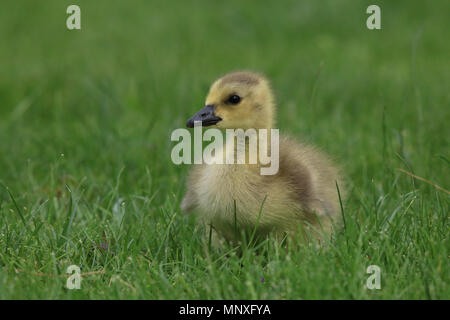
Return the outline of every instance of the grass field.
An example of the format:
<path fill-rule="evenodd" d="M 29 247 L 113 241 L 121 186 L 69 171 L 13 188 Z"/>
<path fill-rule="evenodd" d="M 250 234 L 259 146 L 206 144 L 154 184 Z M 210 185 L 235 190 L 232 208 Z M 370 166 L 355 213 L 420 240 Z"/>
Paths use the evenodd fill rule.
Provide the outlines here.
<path fill-rule="evenodd" d="M 366 8 L 374 1 L 271 1 L 267 2 L 219 1 L 18 1 L 4 1 L 0 6 L 0 254 L 0 299 L 449 299 L 449 194 L 396 169 L 402 169 L 450 190 L 450 71 L 448 31 L 449 1 L 375 1 L 381 8 L 382 30 L 366 29 Z M 245 246 L 240 256 L 233 247 L 209 248 L 207 231 L 195 223 L 195 215 L 182 215 L 179 208 L 189 166 L 175 166 L 170 159 L 172 130 L 183 127 L 187 119 L 202 106 L 210 83 L 218 76 L 235 69 L 249 69 L 263 72 L 271 79 L 278 103 L 279 130 L 315 144 L 333 156 L 349 175 L 350 193 L 344 204 L 345 226 L 326 247 L 282 248 L 271 238 L 258 250 Z M 73 3 L 80 4 L 82 30 L 66 30 L 66 7 Z M 67 290 L 65 276 L 68 265 L 78 265 L 84 274 L 80 290 Z M 381 290 L 369 290 L 365 287 L 369 264 L 381 267 Z"/>

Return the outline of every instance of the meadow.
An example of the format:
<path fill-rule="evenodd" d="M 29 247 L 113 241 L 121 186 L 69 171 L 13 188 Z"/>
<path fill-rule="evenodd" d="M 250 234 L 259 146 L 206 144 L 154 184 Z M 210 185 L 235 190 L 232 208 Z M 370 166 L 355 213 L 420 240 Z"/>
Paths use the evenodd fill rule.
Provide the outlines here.
<path fill-rule="evenodd" d="M 450 120 L 448 15 L 450 7 L 449 1 L 375 1 L 381 8 L 381 30 L 366 29 L 366 9 L 373 1 L 202 1 L 18 1 L 3 1 L 0 7 L 0 226 L 0 299 L 449 299 L 449 258 Z M 171 131 L 185 126 L 186 120 L 203 106 L 209 83 L 226 72 L 245 68 L 265 73 L 271 81 L 278 105 L 277 123 L 280 131 L 317 145 L 328 153 L 346 170 L 350 191 L 342 206 L 345 223 L 326 246 L 283 247 L 270 237 L 257 248 L 253 246 L 215 248 L 209 245 L 207 230 L 195 222 L 195 214 L 183 215 L 179 208 L 189 167 L 171 163 Z M 66 30 L 66 7 L 74 3 L 81 7 L 81 30 Z M 66 289 L 67 268 L 71 265 L 79 266 L 83 275 L 80 290 Z M 368 290 L 366 267 L 377 264 L 381 271 L 381 290 Z"/>

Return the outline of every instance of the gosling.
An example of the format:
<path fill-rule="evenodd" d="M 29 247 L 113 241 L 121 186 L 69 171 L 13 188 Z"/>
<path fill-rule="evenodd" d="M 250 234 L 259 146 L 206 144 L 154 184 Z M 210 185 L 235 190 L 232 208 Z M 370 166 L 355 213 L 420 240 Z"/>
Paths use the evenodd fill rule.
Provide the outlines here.
<path fill-rule="evenodd" d="M 225 239 L 232 242 L 240 241 L 243 234 L 254 235 L 256 239 L 263 239 L 271 233 L 280 238 L 301 233 L 300 239 L 315 239 L 320 241 L 330 235 L 335 224 L 340 222 L 341 215 L 340 204 L 336 183 L 339 187 L 341 199 L 344 195 L 344 183 L 339 170 L 331 162 L 328 157 L 315 147 L 296 142 L 291 137 L 279 136 L 279 171 L 274 175 L 261 175 L 259 156 L 256 164 L 195 164 L 187 180 L 187 192 L 181 204 L 182 211 L 187 213 L 195 210 L 202 221 Z M 209 126 L 221 129 L 272 129 L 275 124 L 275 107 L 274 98 L 268 80 L 261 74 L 244 71 L 228 73 L 213 83 L 207 96 L 205 107 L 188 120 L 187 127 L 193 127 L 195 121 L 201 121 L 202 126 Z M 225 144 L 223 153 L 227 152 Z M 247 156 L 250 151 L 246 149 Z"/>

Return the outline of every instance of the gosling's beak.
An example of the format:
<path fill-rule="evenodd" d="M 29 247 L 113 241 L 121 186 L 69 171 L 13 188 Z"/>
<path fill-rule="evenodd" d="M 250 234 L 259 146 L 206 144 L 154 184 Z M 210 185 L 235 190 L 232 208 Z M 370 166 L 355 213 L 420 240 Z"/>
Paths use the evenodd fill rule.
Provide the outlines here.
<path fill-rule="evenodd" d="M 188 120 L 186 124 L 187 127 L 190 128 L 194 127 L 194 121 L 201 121 L 203 127 L 204 126 L 210 126 L 215 124 L 222 120 L 220 117 L 216 117 L 214 114 L 215 106 L 213 105 L 207 105 L 199 111 Z"/>

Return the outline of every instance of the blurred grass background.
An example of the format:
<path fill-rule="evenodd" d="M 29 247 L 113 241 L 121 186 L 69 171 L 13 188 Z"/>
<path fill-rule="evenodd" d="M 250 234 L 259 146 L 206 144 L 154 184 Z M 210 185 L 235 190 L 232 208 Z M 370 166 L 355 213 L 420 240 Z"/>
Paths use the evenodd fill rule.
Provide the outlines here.
<path fill-rule="evenodd" d="M 382 30 L 366 29 L 366 9 L 372 1 L 269 1 L 265 2 L 219 1 L 3 1 L 0 7 L 0 189 L 0 298 L 288 298 L 449 298 L 448 281 L 448 195 L 395 169 L 402 168 L 448 189 L 450 185 L 449 163 L 450 83 L 449 43 L 447 39 L 449 1 L 376 1 L 381 8 Z M 279 107 L 277 120 L 280 130 L 316 144 L 335 157 L 349 175 L 352 191 L 346 205 L 347 230 L 337 236 L 328 252 L 309 247 L 300 252 L 283 251 L 270 241 L 263 256 L 249 249 L 242 257 L 205 249 L 204 231 L 195 225 L 194 218 L 181 215 L 179 208 L 188 167 L 172 165 L 170 133 L 176 128 L 183 127 L 188 117 L 202 107 L 210 83 L 220 75 L 239 68 L 263 72 L 271 79 Z M 83 272 L 101 270 L 102 274 L 85 277 L 81 290 L 66 290 L 63 275 L 69 264 L 81 265 Z M 371 292 L 364 287 L 366 266 L 378 263 L 383 271 L 383 290 Z M 66 30 L 66 7 L 77 3 L 81 9 L 81 30 Z"/>

